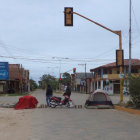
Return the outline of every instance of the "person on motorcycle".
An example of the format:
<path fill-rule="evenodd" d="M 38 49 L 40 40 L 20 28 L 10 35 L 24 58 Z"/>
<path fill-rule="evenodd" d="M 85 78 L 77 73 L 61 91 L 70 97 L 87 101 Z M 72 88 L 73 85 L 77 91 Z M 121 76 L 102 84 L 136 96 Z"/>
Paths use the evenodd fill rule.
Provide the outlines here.
<path fill-rule="evenodd" d="M 48 107 L 50 105 L 49 103 L 50 101 L 51 96 L 52 98 L 53 92 L 53 91 L 50 85 L 48 85 L 46 91 L 46 100 Z"/>

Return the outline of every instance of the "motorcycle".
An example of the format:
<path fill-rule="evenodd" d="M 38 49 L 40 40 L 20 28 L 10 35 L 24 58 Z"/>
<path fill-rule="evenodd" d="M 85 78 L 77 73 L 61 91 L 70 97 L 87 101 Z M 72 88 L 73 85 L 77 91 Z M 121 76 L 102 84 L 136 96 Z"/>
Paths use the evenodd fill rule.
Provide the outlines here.
<path fill-rule="evenodd" d="M 74 106 L 72 101 L 69 96 L 65 95 L 63 95 L 64 97 L 63 101 L 61 97 L 52 96 L 50 99 L 50 106 L 51 108 L 55 108 L 57 106 L 62 106 L 60 107 L 64 106 L 70 108 Z"/>

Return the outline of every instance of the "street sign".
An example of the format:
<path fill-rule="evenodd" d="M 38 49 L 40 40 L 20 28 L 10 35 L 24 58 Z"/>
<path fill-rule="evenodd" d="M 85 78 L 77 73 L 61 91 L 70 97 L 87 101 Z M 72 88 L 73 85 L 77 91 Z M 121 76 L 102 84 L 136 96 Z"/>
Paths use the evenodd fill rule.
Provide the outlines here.
<path fill-rule="evenodd" d="M 124 74 L 120 74 L 119 76 L 120 78 L 124 78 Z"/>
<path fill-rule="evenodd" d="M 73 26 L 73 8 L 71 7 L 65 7 L 64 10 L 64 16 L 65 20 L 64 18 L 65 22 L 65 26 Z"/>
<path fill-rule="evenodd" d="M 110 81 L 108 80 L 106 80 L 106 84 L 109 85 Z"/>
<path fill-rule="evenodd" d="M 124 61 L 123 50 L 116 50 L 116 66 L 123 66 L 124 65 Z"/>
<path fill-rule="evenodd" d="M 8 62 L 0 62 L 0 80 L 9 80 L 9 66 Z"/>

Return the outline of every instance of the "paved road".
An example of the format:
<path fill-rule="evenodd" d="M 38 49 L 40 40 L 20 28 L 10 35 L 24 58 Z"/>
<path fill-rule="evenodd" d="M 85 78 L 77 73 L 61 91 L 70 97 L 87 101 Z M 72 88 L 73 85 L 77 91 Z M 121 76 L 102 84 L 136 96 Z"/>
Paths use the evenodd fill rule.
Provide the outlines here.
<path fill-rule="evenodd" d="M 18 102 L 18 99 L 21 97 L 19 96 L 0 96 L 0 104 L 12 104 Z M 78 104 L 82 104 L 80 103 L 84 104 L 86 99 L 87 99 L 89 95 L 78 93 L 73 93 L 72 96 L 72 98 L 74 101 L 75 102 Z M 45 91 L 43 90 L 38 90 L 32 93 L 35 93 L 32 95 L 35 95 L 39 101 L 40 104 L 44 104 L 46 103 L 45 96 Z M 114 96 L 110 96 L 111 100 L 112 100 L 113 104 L 117 104 L 120 100 L 120 95 L 112 95 Z M 127 102 L 129 100 L 129 96 L 124 96 L 124 102 Z M 62 96 L 61 94 L 57 94 L 57 96 Z M 81 99 L 78 99 L 79 98 Z"/>
<path fill-rule="evenodd" d="M 45 109 L 35 109 L 32 114 L 31 131 L 30 140 L 47 140 L 45 139 L 52 140 L 72 140 L 76 139 L 77 140 L 110 140 L 139 140 L 140 138 L 140 116 L 138 116 L 111 109 L 107 110 L 107 109 L 96 110 L 88 109 L 75 109 L 57 108 L 53 109 L 49 108 Z M 72 94 L 72 100 L 77 104 L 84 104 L 85 100 L 87 97 L 87 95 L 82 94 Z M 35 91 L 37 92 L 33 95 L 37 97 L 40 102 L 45 103 L 44 95 L 44 91 Z"/>
<path fill-rule="evenodd" d="M 99 109 L 101 110 L 93 109 L 83 109 L 85 108 L 79 109 L 57 108 L 53 109 L 49 108 L 42 108 L 44 109 L 36 108 L 38 109 L 30 110 L 26 110 L 22 113 L 26 113 L 30 114 L 28 115 L 30 122 L 26 128 L 30 129 L 30 134 L 23 140 L 79 140 L 133 140 L 139 140 L 140 138 L 140 116 L 130 114 L 112 109 Z M 71 97 L 75 104 L 84 104 L 86 99 L 88 95 L 83 94 L 73 93 Z M 38 90 L 33 93 L 33 96 L 36 96 L 39 101 L 40 104 L 44 104 L 46 103 L 45 98 L 45 91 L 41 90 Z M 9 102 L 18 101 L 16 100 L 20 97 L 4 97 L 0 98 L 0 102 L 5 102 Z M 111 96 L 115 102 L 119 99 L 119 96 Z M 22 134 L 21 132 L 21 136 L 22 138 Z"/>

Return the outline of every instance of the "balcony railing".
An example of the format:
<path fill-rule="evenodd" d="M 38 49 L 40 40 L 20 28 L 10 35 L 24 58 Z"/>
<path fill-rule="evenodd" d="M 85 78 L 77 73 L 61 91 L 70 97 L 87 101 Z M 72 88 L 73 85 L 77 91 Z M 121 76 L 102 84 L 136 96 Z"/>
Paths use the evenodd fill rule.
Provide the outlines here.
<path fill-rule="evenodd" d="M 120 78 L 124 78 L 124 75 L 122 74 L 103 74 L 103 77 L 100 76 L 102 75 L 96 75 L 96 77 L 93 77 L 92 80 L 96 80 L 105 79 L 114 79 L 119 80 Z M 131 75 L 133 76 L 140 76 L 140 73 L 135 73 L 133 74 Z M 129 76 L 125 75 L 125 79 L 126 78 Z"/>

